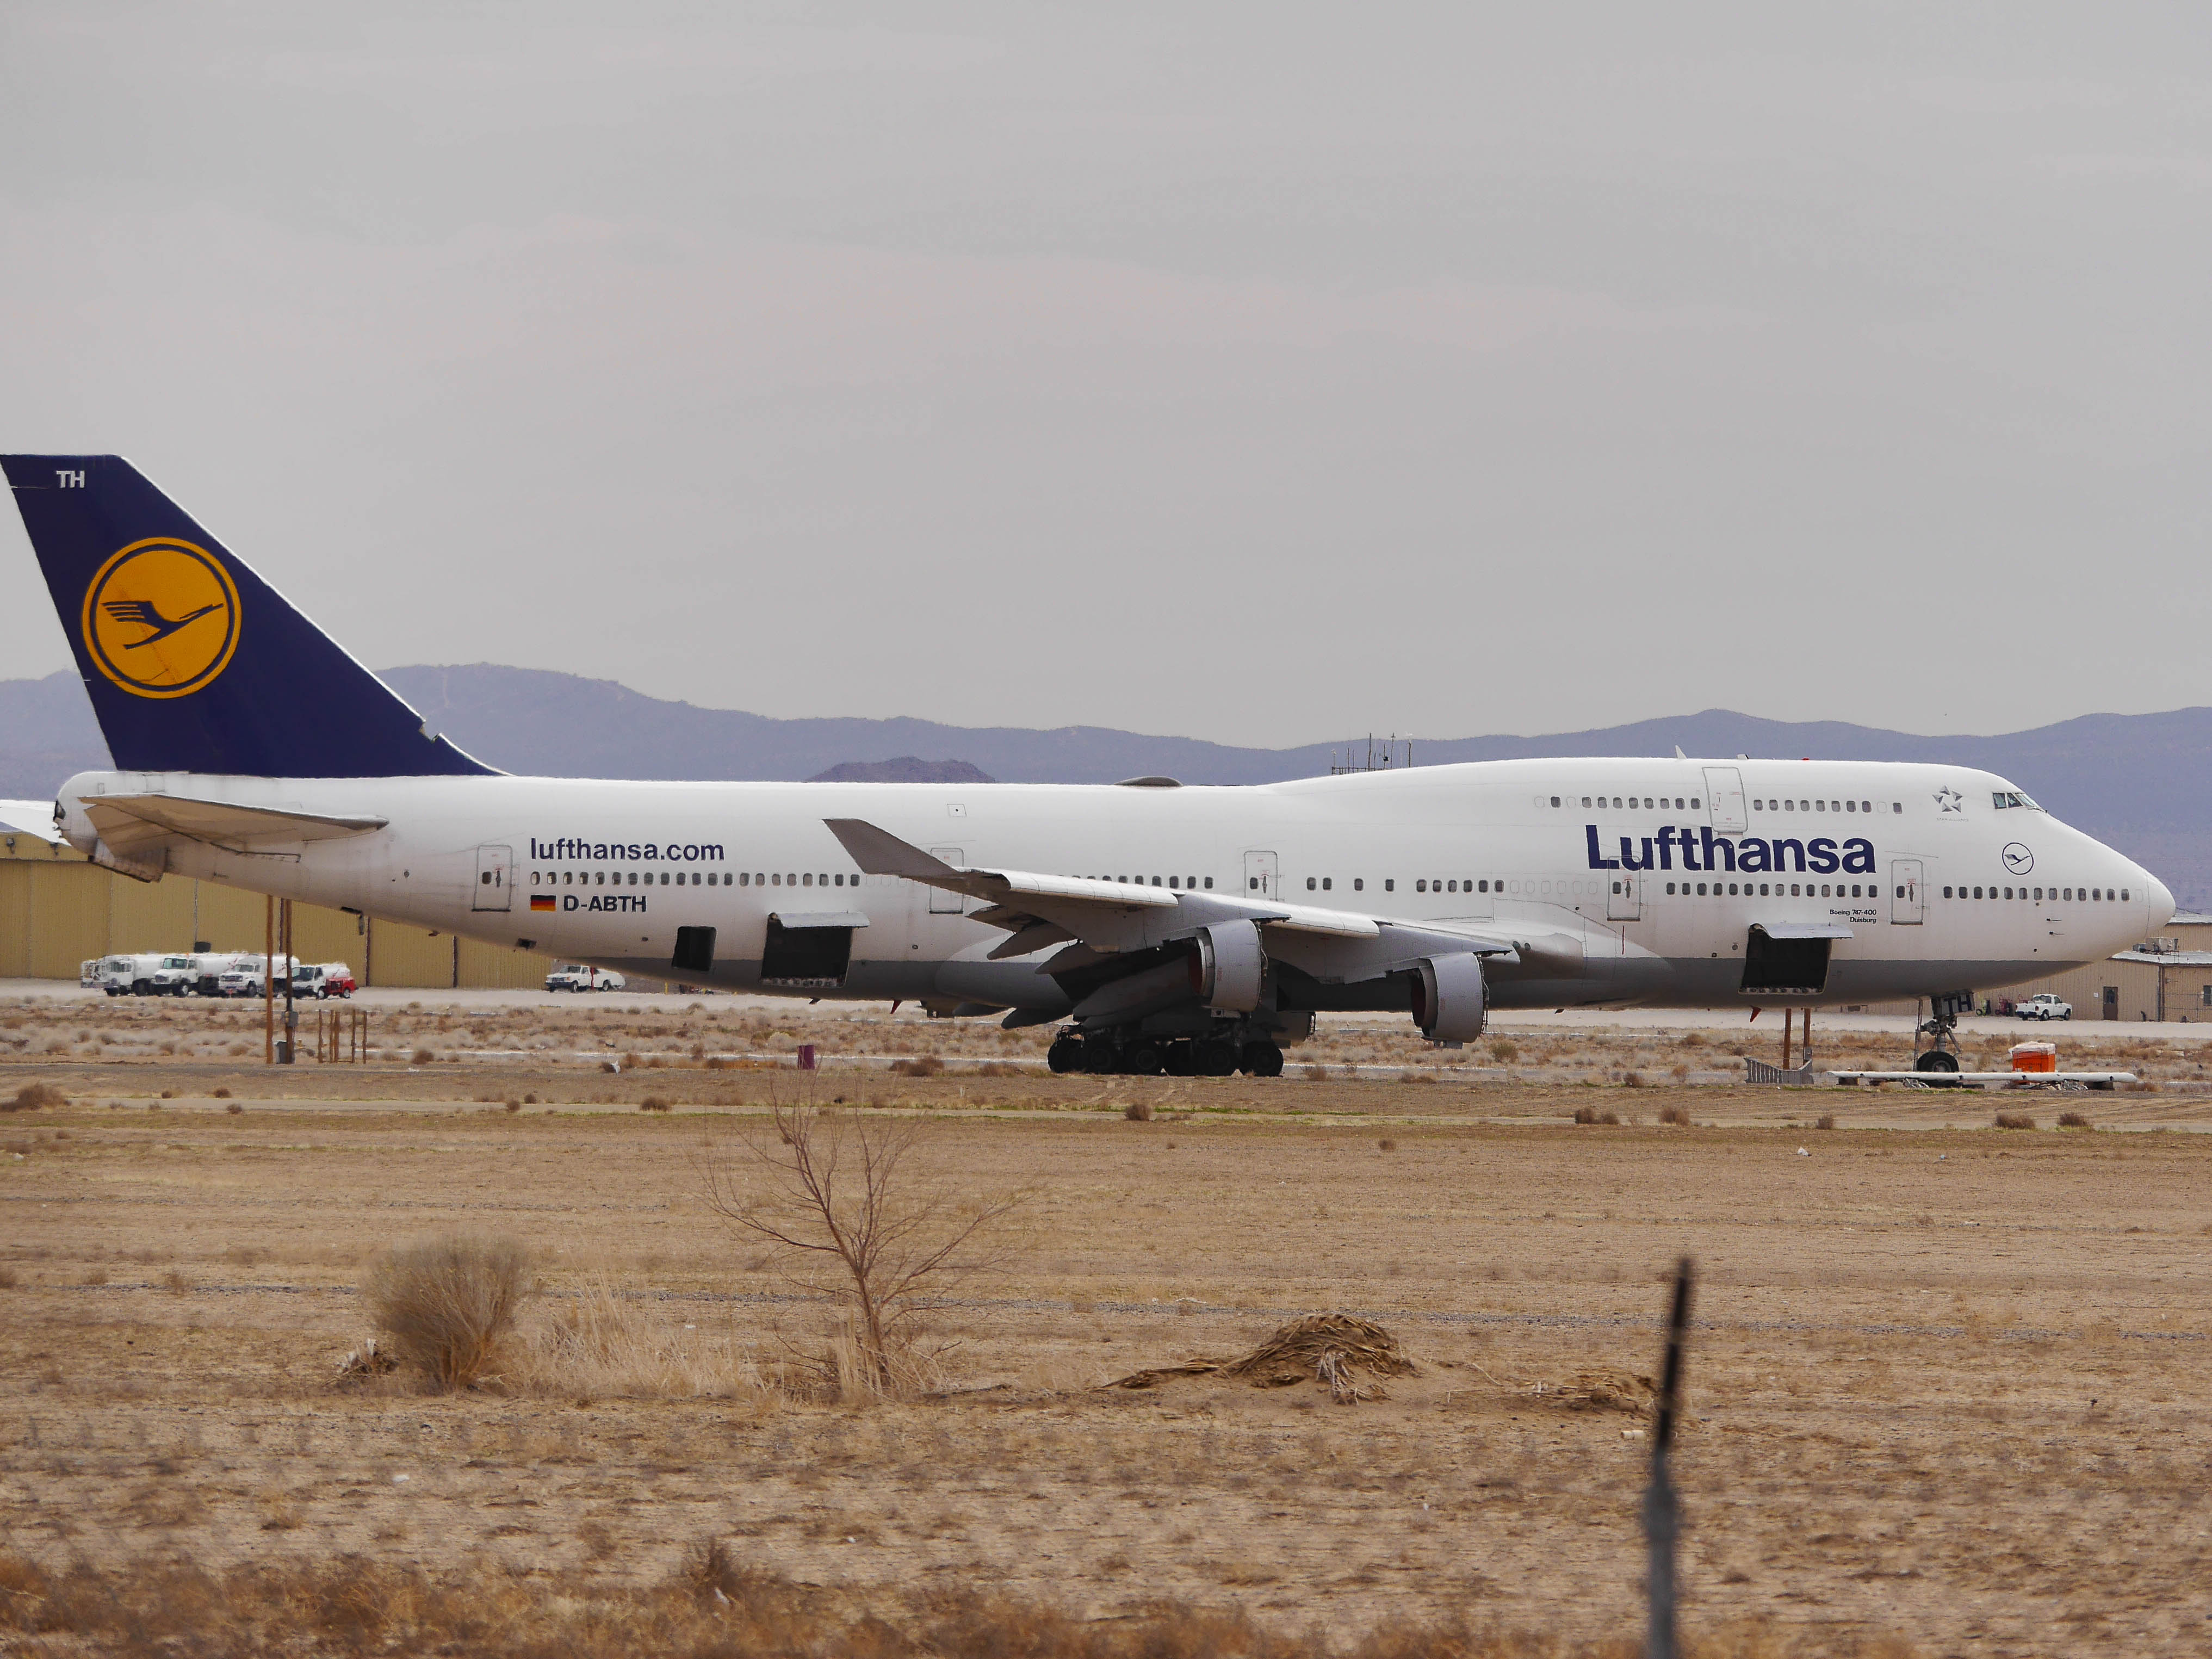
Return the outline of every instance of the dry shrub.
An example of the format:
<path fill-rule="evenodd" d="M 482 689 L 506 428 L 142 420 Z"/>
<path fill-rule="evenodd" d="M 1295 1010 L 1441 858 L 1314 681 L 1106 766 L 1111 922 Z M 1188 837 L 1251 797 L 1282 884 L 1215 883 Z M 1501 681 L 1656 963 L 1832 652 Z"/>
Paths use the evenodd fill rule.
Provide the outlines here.
<path fill-rule="evenodd" d="M 959 1279 L 996 1269 L 1005 1258 L 993 1235 L 1022 1200 L 1018 1193 L 980 1198 L 944 1173 L 921 1168 L 933 1127 L 923 1118 L 872 1118 L 775 1101 L 771 1125 L 704 1146 L 696 1166 L 709 1207 L 740 1233 L 782 1249 L 798 1282 L 835 1297 L 847 1314 L 847 1327 L 817 1367 L 836 1382 L 839 1398 L 900 1397 L 915 1391 L 934 1358 L 919 1350 L 920 1334 L 936 1293 Z M 849 1345 L 862 1395 L 851 1394 L 841 1345 Z"/>
<path fill-rule="evenodd" d="M 1814 1127 L 1818 1130 L 1828 1131 L 1836 1128 L 1836 1119 L 1832 1114 L 1823 1114 L 1817 1118 Z"/>
<path fill-rule="evenodd" d="M 730 1334 L 711 1334 L 672 1317 L 662 1305 L 603 1278 L 592 1280 L 552 1314 L 526 1330 L 517 1345 L 516 1383 L 534 1394 L 569 1397 L 626 1397 L 739 1400 L 762 1407 L 774 1401 L 774 1391 L 747 1347 Z"/>
<path fill-rule="evenodd" d="M 242 1103 L 234 1100 L 228 1103 L 225 1109 L 227 1113 L 232 1115 L 241 1115 L 244 1109 Z"/>
<path fill-rule="evenodd" d="M 1631 1088 L 1641 1088 L 1644 1086 L 1644 1079 L 1640 1072 L 1629 1071 L 1623 1076 L 1623 1085 Z"/>
<path fill-rule="evenodd" d="M 485 1379 L 521 1305 L 534 1289 L 532 1262 L 526 1247 L 511 1237 L 457 1233 L 393 1249 L 373 1266 L 362 1289 L 374 1326 L 395 1358 L 420 1367 L 440 1390 L 469 1388 Z"/>
<path fill-rule="evenodd" d="M 520 1113 L 524 1103 L 518 1097 L 509 1097 L 504 1103 L 504 1109 L 510 1114 Z"/>
<path fill-rule="evenodd" d="M 21 1086 L 11 1099 L 0 1104 L 0 1111 L 17 1112 L 62 1108 L 67 1105 L 67 1097 L 56 1086 L 43 1081 L 35 1081 Z"/>
<path fill-rule="evenodd" d="M 2027 1113 L 1999 1111 L 1995 1116 L 1994 1127 L 2000 1129 L 2013 1130 L 2034 1130 L 2037 1127 L 2034 1118 Z"/>
<path fill-rule="evenodd" d="M 665 1097 L 656 1095 L 652 1095 L 645 1097 L 640 1103 L 639 1109 L 646 1112 L 665 1113 L 672 1109 L 671 1102 Z"/>
<path fill-rule="evenodd" d="M 433 1051 L 425 1048 L 418 1048 L 414 1050 L 410 1058 L 410 1063 L 418 1066 L 430 1064 L 434 1061 L 435 1056 Z"/>
<path fill-rule="evenodd" d="M 1153 1103 L 1148 1099 L 1138 1098 L 1130 1100 L 1125 1107 L 1123 1114 L 1126 1120 L 1133 1121 L 1147 1122 L 1153 1121 L 1155 1114 Z"/>
<path fill-rule="evenodd" d="M 1387 1152 L 1395 1151 L 1397 1145 L 1395 1139 L 1384 1137 L 1379 1138 L 1376 1144 L 1379 1150 Z"/>
<path fill-rule="evenodd" d="M 978 1074 L 982 1077 L 994 1078 L 1014 1077 L 1021 1075 L 1021 1067 L 1011 1062 L 991 1060 L 983 1063 L 978 1069 Z"/>
<path fill-rule="evenodd" d="M 917 1058 L 899 1060 L 893 1062 L 890 1069 L 894 1074 L 912 1077 L 932 1077 L 941 1073 L 945 1068 L 943 1060 L 935 1054 L 925 1054 Z"/>
<path fill-rule="evenodd" d="M 1618 1126 L 1620 1121 L 1620 1115 L 1609 1109 L 1601 1109 L 1590 1105 L 1577 1107 L 1573 1118 L 1576 1124 Z"/>
<path fill-rule="evenodd" d="M 1492 1061 L 1501 1064 L 1510 1063 L 1518 1059 L 1520 1051 L 1516 1043 L 1509 1038 L 1498 1038 L 1492 1041 L 1488 1046 L 1488 1051 Z"/>
<path fill-rule="evenodd" d="M 1309 1064 L 1304 1067 L 1304 1074 L 1307 1080 L 1318 1082 L 1325 1080 L 1328 1074 L 1326 1066 L 1320 1064 Z"/>
<path fill-rule="evenodd" d="M 212 1098 L 218 1099 L 229 1099 L 232 1096 L 233 1091 L 227 1086 L 219 1086 L 212 1091 Z"/>
<path fill-rule="evenodd" d="M 1688 1108 L 1677 1104 L 1662 1107 L 1658 1115 L 1658 1121 L 1662 1125 L 1679 1127 L 1692 1127 L 1692 1121 Z"/>
<path fill-rule="evenodd" d="M 2064 1128 L 2079 1128 L 2087 1129 L 2094 1127 L 2092 1121 L 2082 1112 L 2070 1110 L 2061 1114 L 2057 1121 L 2058 1127 Z"/>

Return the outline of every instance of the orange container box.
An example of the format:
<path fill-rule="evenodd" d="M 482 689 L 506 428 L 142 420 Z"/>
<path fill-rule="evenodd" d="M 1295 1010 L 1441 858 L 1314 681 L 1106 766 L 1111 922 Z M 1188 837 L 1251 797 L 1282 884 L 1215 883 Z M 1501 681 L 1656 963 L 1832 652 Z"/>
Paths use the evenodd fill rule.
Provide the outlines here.
<path fill-rule="evenodd" d="M 2015 1045 L 2010 1049 L 2011 1068 L 2016 1073 L 2054 1073 L 2057 1069 L 2057 1053 L 2055 1045 L 2049 1042 L 2029 1042 Z"/>

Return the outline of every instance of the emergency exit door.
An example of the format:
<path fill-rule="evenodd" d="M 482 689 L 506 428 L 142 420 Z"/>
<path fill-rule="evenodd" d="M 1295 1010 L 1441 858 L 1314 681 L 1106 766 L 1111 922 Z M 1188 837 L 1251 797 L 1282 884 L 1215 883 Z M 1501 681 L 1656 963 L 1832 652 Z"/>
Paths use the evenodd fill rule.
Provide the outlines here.
<path fill-rule="evenodd" d="M 1248 851 L 1245 854 L 1246 897 L 1267 900 L 1279 897 L 1279 855 L 1273 851 Z"/>
<path fill-rule="evenodd" d="M 1926 896 L 1923 860 L 1893 860 L 1892 866 L 1892 923 L 1901 925 L 1920 925 L 1924 920 Z"/>
<path fill-rule="evenodd" d="M 472 910 L 479 912 L 502 912 L 511 910 L 512 847 L 502 845 L 482 845 L 477 851 L 476 883 L 472 896 Z"/>

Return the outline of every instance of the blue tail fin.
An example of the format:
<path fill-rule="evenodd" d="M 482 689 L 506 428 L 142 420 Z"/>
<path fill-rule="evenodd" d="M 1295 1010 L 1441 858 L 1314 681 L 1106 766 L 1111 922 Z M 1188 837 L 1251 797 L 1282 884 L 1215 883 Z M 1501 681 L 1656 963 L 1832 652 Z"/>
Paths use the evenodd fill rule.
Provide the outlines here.
<path fill-rule="evenodd" d="M 430 735 L 417 714 L 121 457 L 94 456 L 0 456 L 5 473 L 118 769 L 306 777 L 457 775 L 490 771 L 441 737 Z"/>

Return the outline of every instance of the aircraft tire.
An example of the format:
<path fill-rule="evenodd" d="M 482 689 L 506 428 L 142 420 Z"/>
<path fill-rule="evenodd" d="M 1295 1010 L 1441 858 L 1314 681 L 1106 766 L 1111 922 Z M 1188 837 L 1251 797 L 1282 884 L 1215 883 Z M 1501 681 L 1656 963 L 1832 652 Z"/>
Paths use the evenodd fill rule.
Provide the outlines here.
<path fill-rule="evenodd" d="M 1055 1074 L 1064 1074 L 1082 1071 L 1084 1061 L 1084 1045 L 1080 1038 L 1063 1036 L 1056 1038 L 1049 1047 L 1046 1056 L 1048 1071 Z"/>
<path fill-rule="evenodd" d="M 1138 1042 L 1127 1051 L 1127 1070 L 1133 1075 L 1156 1076 L 1160 1074 L 1166 1069 L 1166 1058 L 1162 1043 L 1146 1039 Z"/>
<path fill-rule="evenodd" d="M 1223 1077 L 1233 1075 L 1238 1068 L 1241 1051 L 1234 1042 L 1222 1038 L 1208 1038 L 1194 1044 L 1194 1057 L 1197 1073 L 1201 1076 Z"/>
<path fill-rule="evenodd" d="M 1284 1056 L 1279 1048 L 1271 1042 L 1255 1042 L 1246 1044 L 1243 1055 L 1243 1069 L 1249 1075 L 1255 1077 L 1279 1077 L 1284 1069 Z"/>
<path fill-rule="evenodd" d="M 1956 1058 L 1946 1051 L 1930 1050 L 1917 1054 L 1914 1063 L 1914 1070 L 1918 1073 L 1954 1074 L 1960 1070 Z"/>
<path fill-rule="evenodd" d="M 1183 1038 L 1166 1044 L 1165 1072 L 1168 1075 L 1178 1077 L 1198 1075 L 1194 1042 Z"/>
<path fill-rule="evenodd" d="M 1093 1075 L 1109 1075 L 1120 1071 L 1120 1055 L 1116 1045 L 1102 1038 L 1085 1038 L 1083 1042 L 1084 1070 Z"/>

